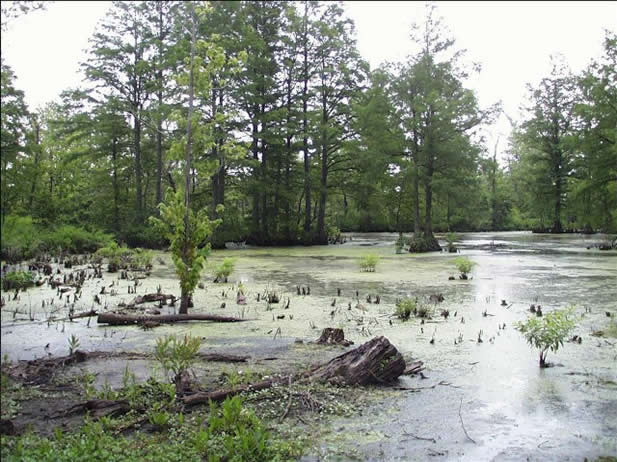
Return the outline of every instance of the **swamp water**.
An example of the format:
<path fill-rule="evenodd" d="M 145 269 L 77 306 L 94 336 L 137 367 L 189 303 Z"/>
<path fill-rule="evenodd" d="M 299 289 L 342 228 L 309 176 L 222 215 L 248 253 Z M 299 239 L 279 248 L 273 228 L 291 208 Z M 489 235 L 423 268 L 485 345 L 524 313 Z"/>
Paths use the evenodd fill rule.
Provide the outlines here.
<path fill-rule="evenodd" d="M 108 327 L 86 319 L 52 323 L 44 321 L 54 309 L 56 317 L 65 316 L 69 307 L 57 299 L 48 304 L 55 292 L 45 286 L 28 290 L 2 308 L 1 340 L 2 354 L 13 360 L 67 354 L 67 339 L 74 334 L 85 351 L 152 352 L 156 338 L 170 333 L 202 336 L 202 352 L 250 355 L 250 367 L 266 370 L 301 370 L 312 362 L 324 362 L 342 352 L 343 348 L 296 344 L 294 340 L 314 341 L 324 327 L 341 327 L 356 346 L 378 335 L 386 336 L 406 358 L 424 360 L 426 378 L 401 377 L 398 386 L 414 390 L 379 392 L 380 398 L 353 417 L 334 417 L 319 428 L 307 428 L 320 442 L 303 460 L 581 460 L 606 455 L 617 456 L 617 338 L 595 337 L 590 333 L 606 328 L 617 316 L 617 252 L 586 249 L 601 242 L 604 236 L 559 235 L 533 235 L 529 233 L 475 233 L 462 235 L 457 247 L 476 263 L 469 281 L 447 279 L 458 274 L 451 262 L 457 254 L 435 253 L 416 255 L 394 253 L 395 234 L 359 234 L 344 245 L 316 247 L 266 248 L 214 251 L 208 261 L 214 266 L 227 257 L 236 258 L 236 269 L 228 284 L 213 284 L 209 273 L 202 277 L 206 289 L 196 289 L 194 310 L 250 318 L 248 322 L 233 324 L 185 323 L 144 331 L 136 327 Z M 528 346 L 513 324 L 528 317 L 531 303 L 541 305 L 544 312 L 574 304 L 580 320 L 574 334 L 582 336 L 582 344 L 568 343 L 546 359 L 557 367 L 539 369 L 537 351 Z M 97 382 L 120 386 L 126 365 L 143 381 L 152 373 L 152 363 L 143 359 L 117 359 L 89 361 L 84 367 L 97 374 Z M 117 274 L 105 274 L 103 279 L 94 281 L 75 306 L 75 312 L 100 308 L 91 301 L 102 285 L 113 284 L 119 295 L 99 295 L 108 310 L 135 298 L 126 291 L 130 281 L 120 281 Z M 404 323 L 392 316 L 396 299 L 409 295 L 427 303 L 429 295 L 442 293 L 445 300 L 434 307 L 434 316 L 424 324 L 417 318 Z M 163 292 L 180 295 L 169 255 L 162 253 L 156 256 L 151 277 L 141 280 L 137 295 L 154 292 L 160 284 Z M 382 256 L 375 273 L 359 272 L 358 259 L 369 252 Z M 282 301 L 269 307 L 255 299 L 266 290 L 276 291 Z M 235 291 L 240 281 L 248 298 L 246 307 L 235 304 Z M 311 296 L 297 295 L 295 286 L 310 287 Z M 380 295 L 381 304 L 367 304 L 366 295 Z M 451 316 L 444 320 L 438 312 L 448 308 Z M 476 342 L 481 330 L 483 343 Z M 289 297 L 291 307 L 283 309 Z"/>

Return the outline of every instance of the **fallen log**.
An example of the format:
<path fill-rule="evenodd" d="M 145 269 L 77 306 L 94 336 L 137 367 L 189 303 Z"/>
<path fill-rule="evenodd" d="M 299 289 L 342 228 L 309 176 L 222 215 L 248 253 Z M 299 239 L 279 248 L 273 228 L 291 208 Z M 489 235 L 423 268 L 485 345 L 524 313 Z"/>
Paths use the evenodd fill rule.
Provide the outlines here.
<path fill-rule="evenodd" d="M 198 357 L 206 361 L 219 362 L 245 362 L 251 357 L 247 356 L 242 356 L 222 354 L 212 353 L 205 353 L 203 354 L 199 354 Z"/>
<path fill-rule="evenodd" d="M 400 353 L 384 336 L 373 339 L 357 348 L 336 357 L 327 363 L 295 376 L 288 376 L 266 380 L 255 384 L 251 384 L 229 389 L 225 389 L 208 392 L 200 392 L 185 396 L 181 399 L 186 406 L 190 406 L 211 401 L 220 401 L 243 392 L 263 390 L 276 385 L 306 380 L 324 382 L 340 385 L 363 385 L 377 383 L 388 383 L 397 379 L 405 371 L 405 361 Z"/>
<path fill-rule="evenodd" d="M 20 361 L 15 365 L 7 366 L 6 372 L 13 378 L 21 381 L 25 384 L 32 385 L 38 385 L 48 383 L 51 379 L 56 371 L 68 365 L 84 362 L 87 358 L 88 354 L 80 350 L 75 350 L 71 355 L 54 358 L 43 358 L 27 361 Z"/>
<path fill-rule="evenodd" d="M 116 400 L 95 399 L 80 403 L 79 403 L 52 417 L 52 418 L 65 417 L 70 415 L 88 412 L 91 417 L 99 418 L 104 416 L 115 417 L 127 413 L 130 409 L 129 403 L 125 400 Z"/>
<path fill-rule="evenodd" d="M 152 316 L 138 315 L 131 315 L 112 313 L 103 313 L 98 315 L 97 323 L 101 324 L 116 325 L 131 325 L 140 324 L 148 322 L 169 323 L 192 321 L 232 322 L 240 322 L 249 320 L 233 317 L 208 314 L 185 314 L 163 315 Z"/>

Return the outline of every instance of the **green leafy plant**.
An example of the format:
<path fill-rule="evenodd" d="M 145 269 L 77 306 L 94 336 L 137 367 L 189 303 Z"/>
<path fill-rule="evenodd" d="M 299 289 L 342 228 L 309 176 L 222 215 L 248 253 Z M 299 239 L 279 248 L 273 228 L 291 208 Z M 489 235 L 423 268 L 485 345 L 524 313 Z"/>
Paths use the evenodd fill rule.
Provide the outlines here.
<path fill-rule="evenodd" d="M 174 383 L 180 378 L 185 371 L 188 371 L 197 359 L 197 355 L 201 342 L 200 338 L 187 335 L 180 339 L 173 334 L 157 339 L 155 348 L 154 357 L 158 361 L 168 377 L 171 372 Z"/>
<path fill-rule="evenodd" d="M 68 339 L 69 351 L 69 355 L 73 355 L 74 352 L 79 348 L 80 344 L 79 339 L 73 334 L 70 335 L 72 336 Z"/>
<path fill-rule="evenodd" d="M 24 289 L 30 287 L 34 285 L 34 279 L 32 273 L 25 271 L 14 271 L 2 275 L 2 290 Z"/>
<path fill-rule="evenodd" d="M 235 265 L 235 259 L 231 258 L 225 258 L 221 264 L 216 267 L 214 271 L 215 273 L 215 278 L 214 283 L 222 282 L 228 283 L 228 277 L 233 273 Z"/>
<path fill-rule="evenodd" d="M 237 396 L 225 400 L 220 407 L 211 402 L 207 428 L 196 432 L 192 442 L 200 453 L 207 454 L 209 460 L 214 461 L 236 460 L 241 461 L 253 461 L 272 460 L 276 459 L 279 452 L 273 438 L 264 425 L 254 412 L 244 408 L 242 399 Z"/>
<path fill-rule="evenodd" d="M 149 410 L 148 414 L 148 418 L 149 422 L 160 430 L 167 428 L 171 422 L 171 414 L 166 411 L 161 409 L 160 406 L 156 406 L 156 407 Z"/>
<path fill-rule="evenodd" d="M 445 238 L 447 242 L 447 246 L 448 252 L 452 253 L 456 252 L 456 248 L 455 243 L 458 239 L 458 235 L 454 232 L 450 232 L 446 234 Z"/>
<path fill-rule="evenodd" d="M 415 315 L 417 308 L 417 304 L 415 300 L 410 298 L 404 298 L 396 303 L 395 315 L 400 319 L 406 322 L 410 317 L 413 313 Z"/>
<path fill-rule="evenodd" d="M 455 266 L 460 273 L 460 279 L 468 279 L 468 273 L 470 273 L 475 263 L 466 257 L 458 257 L 452 261 Z"/>
<path fill-rule="evenodd" d="M 564 310 L 556 310 L 546 314 L 542 317 L 532 316 L 524 322 L 518 322 L 514 327 L 522 333 L 528 343 L 533 347 L 539 349 L 539 363 L 540 367 L 547 367 L 546 356 L 548 350 L 556 352 L 567 338 L 569 333 L 575 328 L 576 323 L 573 317 L 574 307 L 570 307 Z"/>
<path fill-rule="evenodd" d="M 177 275 L 180 279 L 181 295 L 180 313 L 188 313 L 188 302 L 197 285 L 208 254 L 210 249 L 210 243 L 205 244 L 206 240 L 210 238 L 214 229 L 220 224 L 221 220 L 209 220 L 207 209 L 202 209 L 195 213 L 189 208 L 187 211 L 184 202 L 184 191 L 179 187 L 176 193 L 170 192 L 167 196 L 167 204 L 160 203 L 161 218 L 150 217 L 150 221 L 161 234 L 170 241 L 170 248 Z M 222 212 L 223 208 L 219 203 L 218 211 Z"/>
<path fill-rule="evenodd" d="M 378 263 L 379 263 L 380 257 L 376 254 L 369 254 L 362 256 L 359 263 L 361 271 L 368 272 L 374 272 Z"/>

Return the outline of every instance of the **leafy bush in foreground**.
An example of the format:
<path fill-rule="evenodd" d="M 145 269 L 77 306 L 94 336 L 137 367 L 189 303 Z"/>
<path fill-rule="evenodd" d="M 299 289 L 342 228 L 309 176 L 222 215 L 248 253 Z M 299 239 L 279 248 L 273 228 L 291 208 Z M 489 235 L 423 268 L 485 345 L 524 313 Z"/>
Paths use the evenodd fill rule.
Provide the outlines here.
<path fill-rule="evenodd" d="M 574 329 L 576 325 L 573 315 L 574 308 L 570 307 L 566 310 L 557 310 L 546 314 L 542 317 L 532 316 L 524 322 L 518 322 L 514 327 L 524 335 L 527 342 L 533 347 L 539 349 L 539 363 L 540 367 L 546 367 L 546 355 L 548 350 L 556 352 L 563 343 L 572 329 Z"/>

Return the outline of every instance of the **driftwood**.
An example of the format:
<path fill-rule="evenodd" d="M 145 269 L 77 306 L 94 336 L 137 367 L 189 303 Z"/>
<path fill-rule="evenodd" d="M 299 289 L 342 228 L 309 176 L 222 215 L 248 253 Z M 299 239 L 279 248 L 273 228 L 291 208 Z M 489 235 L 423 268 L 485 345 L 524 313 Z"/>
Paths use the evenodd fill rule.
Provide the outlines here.
<path fill-rule="evenodd" d="M 373 339 L 357 348 L 336 357 L 327 363 L 295 376 L 285 376 L 235 388 L 218 390 L 210 392 L 199 392 L 182 398 L 183 403 L 188 406 L 215 401 L 221 401 L 231 396 L 248 391 L 256 391 L 266 389 L 276 385 L 302 380 L 325 382 L 340 385 L 362 385 L 378 383 L 388 383 L 397 379 L 405 370 L 405 362 L 402 356 L 397 350 L 384 336 Z"/>
<path fill-rule="evenodd" d="M 324 328 L 319 338 L 316 343 L 320 344 L 339 345 L 348 346 L 354 344 L 350 341 L 345 339 L 343 330 L 339 328 Z"/>
<path fill-rule="evenodd" d="M 206 354 L 199 354 L 199 358 L 206 361 L 219 362 L 245 362 L 251 357 L 247 356 L 242 356 L 221 354 L 211 353 Z"/>
<path fill-rule="evenodd" d="M 129 403 L 125 400 L 115 400 L 93 399 L 82 403 L 78 403 L 52 418 L 65 417 L 69 415 L 88 412 L 93 417 L 99 418 L 105 416 L 115 417 L 127 413 L 130 409 Z"/>
<path fill-rule="evenodd" d="M 84 362 L 87 358 L 88 354 L 80 350 L 76 350 L 71 355 L 54 358 L 43 358 L 27 361 L 20 361 L 15 365 L 7 367 L 7 372 L 12 377 L 21 380 L 26 384 L 37 385 L 47 383 L 58 369 L 68 365 Z"/>
<path fill-rule="evenodd" d="M 141 324 L 150 322 L 163 323 L 170 323 L 192 321 L 232 322 L 240 322 L 249 320 L 233 317 L 208 314 L 186 314 L 164 315 L 148 316 L 130 315 L 111 313 L 103 313 L 98 315 L 97 323 L 101 324 L 118 325 L 130 325 Z"/>

